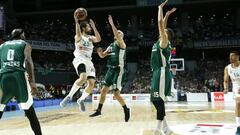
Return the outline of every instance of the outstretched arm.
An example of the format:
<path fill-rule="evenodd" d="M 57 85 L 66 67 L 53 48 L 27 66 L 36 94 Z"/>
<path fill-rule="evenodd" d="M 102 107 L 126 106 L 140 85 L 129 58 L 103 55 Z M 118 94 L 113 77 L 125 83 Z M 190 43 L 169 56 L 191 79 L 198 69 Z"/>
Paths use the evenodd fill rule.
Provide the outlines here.
<path fill-rule="evenodd" d="M 76 13 L 74 13 L 75 27 L 75 38 L 74 36 L 75 42 L 79 42 L 81 40 L 81 36 L 82 34 L 80 29 L 80 25 L 78 21 Z"/>
<path fill-rule="evenodd" d="M 158 25 L 159 33 L 160 39 L 159 37 L 160 43 L 160 47 L 162 48 L 166 48 L 168 44 L 168 40 L 167 33 L 166 34 L 164 25 L 163 12 L 163 8 L 165 4 L 166 4 L 168 0 L 166 0 L 166 1 L 162 3 L 159 7 L 158 16 Z"/>
<path fill-rule="evenodd" d="M 94 35 L 96 36 L 93 36 L 92 41 L 95 43 L 97 43 L 101 41 L 101 37 L 97 29 L 96 28 L 95 24 L 92 19 L 88 20 L 91 21 L 89 23 L 92 28 L 94 32 Z"/>
<path fill-rule="evenodd" d="M 123 49 L 127 48 L 126 47 L 126 45 L 123 39 L 123 36 L 122 38 L 120 34 L 119 34 L 117 29 L 114 23 L 111 15 L 110 14 L 108 18 L 109 24 L 110 24 L 114 35 L 119 44 L 119 47 Z"/>
<path fill-rule="evenodd" d="M 172 8 L 169 12 L 168 10 L 164 18 L 164 24 L 165 30 L 167 28 L 167 24 L 169 16 L 176 11 L 176 8 Z"/>

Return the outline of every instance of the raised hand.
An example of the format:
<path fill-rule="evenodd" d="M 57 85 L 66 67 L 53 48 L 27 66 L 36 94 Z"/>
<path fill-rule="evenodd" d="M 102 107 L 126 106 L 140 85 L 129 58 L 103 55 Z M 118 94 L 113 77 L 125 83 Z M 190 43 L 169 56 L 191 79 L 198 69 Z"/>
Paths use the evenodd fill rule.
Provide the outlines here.
<path fill-rule="evenodd" d="M 172 8 L 169 12 L 168 10 L 166 14 L 170 15 L 170 14 L 174 13 L 177 9 L 176 8 Z"/>
<path fill-rule="evenodd" d="M 95 24 L 93 20 L 91 19 L 89 19 L 89 23 L 92 28 L 96 27 L 95 26 Z"/>
<path fill-rule="evenodd" d="M 74 12 L 74 19 L 77 24 L 78 22 L 77 12 Z"/>
<path fill-rule="evenodd" d="M 162 4 L 159 5 L 159 9 L 160 7 L 163 8 L 165 6 L 168 1 L 169 0 L 165 0 Z"/>
<path fill-rule="evenodd" d="M 108 16 L 108 20 L 111 26 L 112 25 L 114 24 L 113 21 L 113 20 L 111 15 Z"/>

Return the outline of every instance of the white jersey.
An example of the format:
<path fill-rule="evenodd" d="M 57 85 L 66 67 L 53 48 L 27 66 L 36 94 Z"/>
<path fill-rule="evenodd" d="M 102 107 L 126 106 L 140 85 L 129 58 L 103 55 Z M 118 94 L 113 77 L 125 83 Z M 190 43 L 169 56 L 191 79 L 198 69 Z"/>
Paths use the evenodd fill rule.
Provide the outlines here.
<path fill-rule="evenodd" d="M 75 57 L 73 61 L 73 64 L 77 74 L 79 75 L 78 68 L 80 64 L 84 64 L 85 66 L 86 73 L 88 77 L 91 76 L 91 77 L 95 77 L 95 69 L 93 64 L 91 60 L 92 60 L 92 54 L 94 46 L 93 45 L 92 40 L 92 36 L 87 36 L 89 37 L 83 36 L 82 36 L 80 41 L 79 42 L 75 42 L 75 48 L 74 53 L 73 53 Z M 84 47 L 82 48 L 80 48 L 80 45 Z"/>
<path fill-rule="evenodd" d="M 231 64 L 230 63 L 227 67 L 228 75 L 230 76 L 232 83 L 233 87 L 233 91 L 235 89 L 239 89 L 240 87 L 240 66 L 233 68 Z"/>
<path fill-rule="evenodd" d="M 92 40 L 91 41 L 92 36 L 87 36 L 89 37 L 83 36 L 82 36 L 80 41 L 79 42 L 75 42 L 75 49 L 73 55 L 74 53 L 75 58 L 82 58 L 87 60 L 91 60 L 92 59 L 92 55 L 93 49 L 94 48 Z M 80 49 L 80 45 L 84 46 L 83 47 L 83 48 Z"/>

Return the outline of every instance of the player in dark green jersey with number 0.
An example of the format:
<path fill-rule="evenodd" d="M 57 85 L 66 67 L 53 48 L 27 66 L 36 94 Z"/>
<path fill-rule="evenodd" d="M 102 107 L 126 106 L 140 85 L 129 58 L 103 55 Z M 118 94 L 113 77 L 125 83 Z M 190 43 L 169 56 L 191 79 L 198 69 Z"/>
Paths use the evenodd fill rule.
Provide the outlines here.
<path fill-rule="evenodd" d="M 102 107 L 106 97 L 107 92 L 108 93 L 110 86 L 112 86 L 114 97 L 116 98 L 123 108 L 125 116 L 125 120 L 126 122 L 129 120 L 130 116 L 130 110 L 126 105 L 125 101 L 123 99 L 120 94 L 120 92 L 122 88 L 123 82 L 125 78 L 125 62 L 126 57 L 125 53 L 126 49 L 126 45 L 123 39 L 124 35 L 122 31 L 118 30 L 117 29 L 114 24 L 111 15 L 109 15 L 108 19 L 113 31 L 115 41 L 104 51 L 100 48 L 98 48 L 97 52 L 101 58 L 107 57 L 108 60 L 107 65 L 108 69 L 106 74 L 105 76 L 103 89 L 102 87 L 101 91 L 101 95 L 98 107 L 95 113 L 94 113 L 89 117 L 93 117 L 101 115 L 101 113 Z"/>
<path fill-rule="evenodd" d="M 13 40 L 3 43 L 0 48 L 0 57 L 1 63 L 0 80 L 1 92 L 2 94 L 0 98 L 0 118 L 1 118 L 5 107 L 8 102 L 14 97 L 15 97 L 17 101 L 20 108 L 24 110 L 26 115 L 30 122 L 31 127 L 35 134 L 36 135 L 42 135 L 41 128 L 33 106 L 33 99 L 31 94 L 37 94 L 37 88 L 35 82 L 34 67 L 31 55 L 32 48 L 28 43 L 24 41 L 25 37 L 24 33 L 22 29 L 14 29 L 12 32 L 12 36 Z M 28 73 L 29 77 L 26 77 Z"/>
<path fill-rule="evenodd" d="M 172 134 L 172 132 L 168 126 L 166 122 L 165 115 L 165 107 L 164 103 L 166 96 L 169 96 L 171 92 L 172 74 L 171 76 L 170 68 L 171 50 L 171 46 L 170 42 L 173 36 L 174 36 L 174 32 L 171 29 L 167 28 L 167 22 L 169 15 L 175 12 L 176 8 L 174 8 L 170 11 L 167 12 L 164 18 L 163 17 L 163 8 L 165 4 L 166 4 L 168 0 L 164 1 L 159 7 L 158 16 L 159 40 L 153 45 L 152 49 L 151 58 L 151 67 L 153 72 L 151 84 L 151 101 L 155 107 L 157 111 L 157 126 L 156 130 L 154 130 L 155 134 L 161 134 L 168 135 Z"/>

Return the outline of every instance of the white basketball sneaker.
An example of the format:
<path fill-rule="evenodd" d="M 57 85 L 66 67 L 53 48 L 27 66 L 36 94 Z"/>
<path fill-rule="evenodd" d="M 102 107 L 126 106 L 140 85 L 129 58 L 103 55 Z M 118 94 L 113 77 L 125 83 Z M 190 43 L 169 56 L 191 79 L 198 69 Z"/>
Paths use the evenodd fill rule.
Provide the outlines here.
<path fill-rule="evenodd" d="M 85 112 L 86 111 L 85 104 L 83 100 L 78 99 L 77 102 L 78 106 L 79 104 L 79 109 L 81 112 Z"/>
<path fill-rule="evenodd" d="M 173 131 L 169 128 L 164 128 L 163 131 L 165 134 L 165 135 L 169 135 L 173 134 Z"/>
<path fill-rule="evenodd" d="M 62 108 L 66 106 L 71 100 L 70 96 L 66 96 L 60 103 L 60 107 L 62 107 Z"/>

